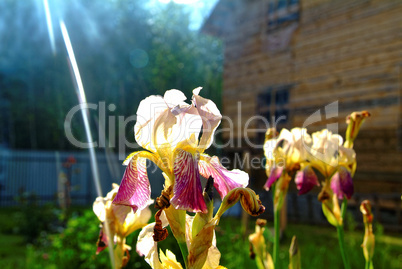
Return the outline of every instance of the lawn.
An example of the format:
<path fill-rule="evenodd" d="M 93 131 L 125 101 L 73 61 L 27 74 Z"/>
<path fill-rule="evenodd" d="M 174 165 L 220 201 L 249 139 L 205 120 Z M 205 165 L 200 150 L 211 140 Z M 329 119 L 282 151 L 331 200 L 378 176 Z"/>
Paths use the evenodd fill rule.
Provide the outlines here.
<path fill-rule="evenodd" d="M 25 242 L 26 238 L 20 234 L 15 234 L 19 211 L 14 209 L 0 209 L 0 268 L 71 268 L 72 262 L 83 259 L 87 261 L 78 263 L 73 267 L 86 268 L 97 268 L 104 267 L 102 260 L 107 262 L 107 253 L 98 256 L 94 255 L 96 241 L 98 234 L 98 222 L 90 210 L 79 211 L 68 223 L 68 228 L 60 234 L 49 235 L 46 244 L 39 240 L 41 247 L 33 247 Z M 314 226 L 289 224 L 282 238 L 280 255 L 281 263 L 281 268 L 287 268 L 288 260 L 288 248 L 293 235 L 297 236 L 302 257 L 302 268 L 319 268 L 334 269 L 343 268 L 338 245 L 335 228 L 329 226 Z M 253 232 L 254 217 L 250 219 L 249 231 L 244 236 L 241 232 L 240 219 L 227 217 L 222 219 L 217 229 L 217 244 L 222 254 L 221 265 L 231 268 L 256 268 L 254 261 L 249 258 L 249 244 L 247 238 L 249 233 Z M 394 234 L 384 234 L 380 225 L 376 224 L 376 251 L 374 259 L 375 268 L 402 268 L 402 236 Z M 363 237 L 363 231 L 359 230 L 352 231 L 348 230 L 345 233 L 349 257 L 353 268 L 364 268 L 364 261 L 360 245 Z M 173 236 L 169 236 L 166 242 L 159 243 L 162 249 L 168 248 L 175 252 L 180 261 L 180 255 Z M 144 264 L 132 249 L 131 263 L 128 268 L 144 268 Z M 135 250 L 135 235 L 127 239 L 129 243 Z M 272 223 L 268 223 L 268 228 L 272 227 Z M 269 243 L 269 251 L 273 250 Z"/>

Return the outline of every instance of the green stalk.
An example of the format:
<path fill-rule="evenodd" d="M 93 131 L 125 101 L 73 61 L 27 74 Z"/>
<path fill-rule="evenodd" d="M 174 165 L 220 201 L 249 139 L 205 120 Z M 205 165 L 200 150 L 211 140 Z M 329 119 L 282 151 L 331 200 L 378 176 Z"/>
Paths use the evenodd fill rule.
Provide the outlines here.
<path fill-rule="evenodd" d="M 181 242 L 177 241 L 181 251 L 185 264 L 185 268 L 188 268 L 188 263 L 187 259 L 189 254 L 188 251 L 186 242 Z"/>
<path fill-rule="evenodd" d="M 350 266 L 347 255 L 346 255 L 344 239 L 344 233 L 343 226 L 337 226 L 338 239 L 341 253 L 342 259 L 344 264 L 344 268 L 346 269 L 350 269 Z"/>
<path fill-rule="evenodd" d="M 280 209 L 276 209 L 275 211 L 274 209 L 274 233 L 275 231 L 274 237 L 273 256 L 273 257 L 275 268 L 279 268 L 279 244 L 280 226 L 280 214 L 281 210 Z"/>
<path fill-rule="evenodd" d="M 341 254 L 345 269 L 350 269 L 350 264 L 345 250 L 344 233 L 344 228 L 343 230 L 344 225 L 343 224 L 341 225 L 337 225 L 337 230 L 338 238 Z M 341 210 L 342 219 L 344 219 L 344 218 L 346 211 L 347 203 L 347 199 L 344 198 L 342 203 Z"/>
<path fill-rule="evenodd" d="M 277 207 L 274 204 L 274 233 L 275 231 L 274 238 L 274 248 L 273 257 L 275 268 L 279 268 L 279 233 L 280 219 L 280 215 L 281 209 Z M 277 186 L 275 185 L 272 189 L 272 196 L 274 202 L 275 200 L 275 190 Z"/>

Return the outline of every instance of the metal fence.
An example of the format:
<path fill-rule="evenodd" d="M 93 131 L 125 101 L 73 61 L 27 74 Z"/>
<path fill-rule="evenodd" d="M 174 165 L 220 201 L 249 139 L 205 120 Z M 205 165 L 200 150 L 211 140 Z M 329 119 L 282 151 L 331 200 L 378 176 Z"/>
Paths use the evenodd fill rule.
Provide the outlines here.
<path fill-rule="evenodd" d="M 28 197 L 34 197 L 39 204 L 51 203 L 55 204 L 60 203 L 59 195 L 63 190 L 60 174 L 62 172 L 68 175 L 69 179 L 70 196 L 72 205 L 91 205 L 97 196 L 92 176 L 88 152 L 27 151 L 21 151 L 0 149 L 0 207 L 19 206 L 21 199 Z M 395 230 L 401 230 L 402 224 L 402 204 L 400 194 L 363 194 L 355 193 L 353 199 L 349 201 L 349 210 L 360 224 L 361 215 L 359 208 L 360 201 L 364 199 L 371 199 L 376 220 L 381 222 L 387 228 Z M 293 192 L 289 192 L 287 198 L 287 214 L 289 222 L 296 222 L 318 224 L 326 224 L 327 222 L 322 212 L 321 204 L 317 199 L 317 194 L 309 194 L 300 196 Z M 112 183 L 120 183 L 125 167 L 118 161 L 117 156 L 98 152 L 97 159 L 103 195 L 110 191 Z M 163 187 L 164 180 L 157 168 L 149 163 L 148 175 L 151 183 L 152 198 L 158 197 Z M 267 206 L 266 217 L 272 217 L 272 194 L 265 191 L 259 192 L 263 204 Z M 240 216 L 242 210 L 240 205 L 236 205 L 226 215 Z M 74 157 L 75 163 L 69 168 L 63 166 L 70 157 Z"/>
<path fill-rule="evenodd" d="M 86 152 L 68 152 L 46 151 L 25 151 L 0 149 L 0 206 L 18 206 L 20 200 L 26 197 L 34 197 L 37 202 L 41 204 L 48 203 L 57 203 L 61 194 L 66 186 L 60 173 L 63 173 L 69 177 L 68 180 L 69 194 L 72 205 L 90 205 L 97 196 L 90 165 L 89 154 Z M 103 195 L 110 191 L 112 183 L 120 183 L 125 167 L 118 161 L 116 156 L 106 156 L 104 152 L 97 152 L 97 159 Z M 160 193 L 163 183 L 160 173 L 155 173 L 150 175 L 150 180 L 161 182 L 154 185 L 153 193 Z M 67 160 L 72 157 L 75 161 L 70 167 L 66 167 Z"/>

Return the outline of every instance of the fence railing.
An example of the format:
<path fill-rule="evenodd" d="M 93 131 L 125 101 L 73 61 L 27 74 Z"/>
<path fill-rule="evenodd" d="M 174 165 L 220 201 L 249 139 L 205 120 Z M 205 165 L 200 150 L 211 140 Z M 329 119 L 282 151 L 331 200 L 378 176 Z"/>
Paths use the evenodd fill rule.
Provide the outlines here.
<path fill-rule="evenodd" d="M 72 205 L 91 205 L 97 196 L 92 176 L 88 152 L 27 151 L 11 150 L 0 149 L 0 207 L 11 206 L 19 206 L 21 198 L 34 196 L 38 204 L 53 203 L 60 203 L 60 197 L 65 191 L 66 186 L 69 187 L 69 197 Z M 387 228 L 395 230 L 402 230 L 402 205 L 400 194 L 363 194 L 355 193 L 353 197 L 349 202 L 349 210 L 358 222 L 361 218 L 359 208 L 360 202 L 366 198 L 372 202 L 375 218 Z M 287 198 L 287 215 L 289 221 L 316 224 L 323 224 L 327 223 L 321 208 L 321 204 L 317 199 L 317 194 L 308 194 L 300 196 L 293 192 L 289 192 Z M 116 156 L 106 156 L 104 152 L 97 152 L 97 159 L 103 195 L 110 191 L 112 183 L 120 183 L 125 167 L 118 161 Z M 153 198 L 159 196 L 163 187 L 163 177 L 154 165 L 148 170 Z M 259 193 L 263 204 L 267 206 L 267 218 L 272 210 L 268 205 L 272 205 L 272 194 L 264 191 Z M 239 205 L 228 212 L 232 215 L 240 215 L 241 209 Z M 63 166 L 70 157 L 74 157 L 74 163 L 69 167 Z M 62 171 L 68 178 L 69 182 L 65 183 L 60 175 Z"/>
<path fill-rule="evenodd" d="M 92 176 L 88 152 L 68 152 L 46 151 L 30 151 L 10 150 L 0 149 L 0 206 L 18 206 L 20 198 L 30 196 L 34 196 L 39 204 L 49 203 L 57 203 L 65 192 L 65 188 L 68 188 L 69 198 L 72 205 L 91 205 L 97 196 Z M 125 167 L 118 161 L 116 156 L 106 156 L 104 152 L 97 152 L 97 159 L 103 195 L 110 191 L 112 183 L 120 183 Z M 161 181 L 163 178 L 155 173 L 149 176 L 151 181 Z M 163 183 L 158 184 L 152 184 L 156 186 L 152 191 L 160 194 Z M 67 163 L 69 159 L 74 161 L 68 167 Z M 64 172 L 64 177 L 60 174 Z M 66 176 L 68 180 L 66 183 Z"/>

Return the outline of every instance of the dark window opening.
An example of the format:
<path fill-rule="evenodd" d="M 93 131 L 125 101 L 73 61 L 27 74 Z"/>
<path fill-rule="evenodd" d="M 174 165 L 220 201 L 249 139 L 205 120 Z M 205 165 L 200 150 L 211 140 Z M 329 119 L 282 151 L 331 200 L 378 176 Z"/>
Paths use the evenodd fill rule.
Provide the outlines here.
<path fill-rule="evenodd" d="M 275 127 L 279 132 L 281 128 L 286 127 L 289 123 L 289 118 L 290 114 L 289 109 L 290 89 L 292 88 L 292 85 L 283 85 L 279 86 L 272 86 L 267 88 L 264 92 L 259 94 L 257 98 L 257 114 L 265 118 L 268 123 L 269 123 L 269 127 Z M 265 132 L 260 132 L 257 136 L 258 143 L 263 143 L 265 138 Z M 268 128 L 265 122 L 261 120 L 258 127 L 259 129 L 263 129 Z"/>
<path fill-rule="evenodd" d="M 300 15 L 299 0 L 270 0 L 268 6 L 268 13 L 267 32 L 271 32 L 279 29 L 295 22 L 299 22 Z"/>

